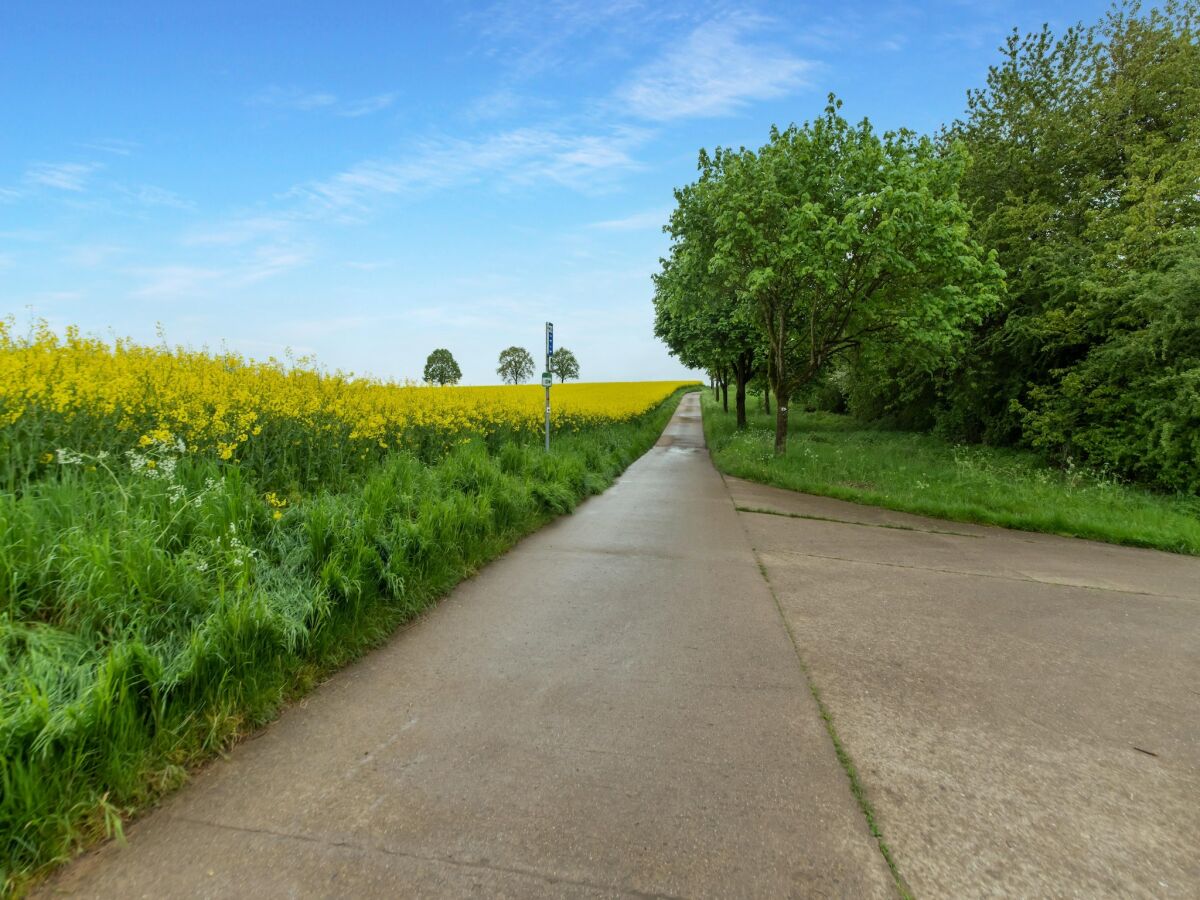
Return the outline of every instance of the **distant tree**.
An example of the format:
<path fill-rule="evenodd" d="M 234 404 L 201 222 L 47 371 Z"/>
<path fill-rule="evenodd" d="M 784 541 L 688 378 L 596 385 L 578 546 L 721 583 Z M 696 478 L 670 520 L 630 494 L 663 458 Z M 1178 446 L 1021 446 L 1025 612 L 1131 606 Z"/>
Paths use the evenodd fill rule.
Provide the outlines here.
<path fill-rule="evenodd" d="M 526 349 L 516 346 L 512 346 L 500 352 L 497 373 L 505 383 L 514 385 L 522 383 L 528 380 L 533 376 L 535 369 L 533 357 Z"/>
<path fill-rule="evenodd" d="M 424 370 L 424 379 L 427 383 L 436 384 L 440 386 L 457 384 L 462 378 L 461 369 L 448 349 L 438 348 L 429 354 Z"/>
<path fill-rule="evenodd" d="M 551 354 L 550 365 L 550 371 L 552 375 L 559 377 L 560 383 L 565 382 L 566 378 L 578 379 L 580 374 L 580 367 L 577 359 L 572 352 L 564 347 L 560 347 Z"/>

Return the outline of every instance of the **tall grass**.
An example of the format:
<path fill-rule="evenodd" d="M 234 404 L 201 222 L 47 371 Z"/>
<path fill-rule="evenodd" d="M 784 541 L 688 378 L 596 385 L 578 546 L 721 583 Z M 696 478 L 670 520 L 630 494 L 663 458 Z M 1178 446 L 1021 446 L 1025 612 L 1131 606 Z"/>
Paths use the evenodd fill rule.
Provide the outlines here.
<path fill-rule="evenodd" d="M 655 441 L 675 405 L 678 393 L 651 411 L 627 422 L 559 434 L 549 455 L 533 439 L 467 440 L 434 459 L 394 450 L 363 472 L 308 496 L 264 496 L 265 479 L 251 468 L 223 465 L 217 460 L 149 448 L 132 468 L 102 455 L 58 460 L 53 476 L 20 479 L 20 489 L 0 494 L 0 872 L 5 892 L 20 892 L 36 873 L 101 836 L 119 832 L 122 820 L 186 778 L 189 768 L 275 715 L 282 703 L 311 687 L 325 673 L 363 652 L 518 538 L 600 490 Z"/>
<path fill-rule="evenodd" d="M 788 452 L 781 460 L 772 456 L 774 416 L 766 416 L 752 400 L 748 430 L 738 432 L 735 418 L 706 394 L 703 401 L 704 427 L 715 464 L 728 474 L 785 488 L 941 518 L 1065 535 L 1200 555 L 1200 498 L 1153 493 L 1102 474 L 1074 467 L 1062 469 L 1049 466 L 1033 453 L 1010 449 L 950 444 L 929 434 L 877 429 L 840 414 L 800 412 L 795 406 L 790 414 Z"/>

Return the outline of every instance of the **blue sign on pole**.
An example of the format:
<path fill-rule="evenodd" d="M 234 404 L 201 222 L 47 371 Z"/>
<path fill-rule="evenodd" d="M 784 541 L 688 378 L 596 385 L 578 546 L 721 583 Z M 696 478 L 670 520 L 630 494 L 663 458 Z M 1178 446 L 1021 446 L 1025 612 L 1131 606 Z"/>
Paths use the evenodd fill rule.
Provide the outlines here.
<path fill-rule="evenodd" d="M 546 329 L 547 355 L 551 355 L 553 352 L 553 324 L 548 322 L 546 324 Z"/>

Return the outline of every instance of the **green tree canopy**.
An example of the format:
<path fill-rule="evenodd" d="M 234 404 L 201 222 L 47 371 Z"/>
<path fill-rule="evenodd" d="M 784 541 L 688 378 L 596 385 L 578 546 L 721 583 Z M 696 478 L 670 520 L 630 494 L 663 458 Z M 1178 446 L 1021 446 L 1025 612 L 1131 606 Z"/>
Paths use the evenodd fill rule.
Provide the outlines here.
<path fill-rule="evenodd" d="M 561 383 L 569 378 L 577 380 L 580 376 L 580 369 L 578 361 L 573 352 L 564 347 L 556 348 L 550 358 L 550 371 L 552 375 L 559 377 Z"/>
<path fill-rule="evenodd" d="M 504 383 L 515 385 L 526 382 L 533 376 L 535 369 L 533 357 L 526 349 L 512 345 L 499 354 L 497 373 Z"/>
<path fill-rule="evenodd" d="M 712 155 L 700 153 L 700 180 L 685 190 L 668 229 L 673 239 L 671 258 L 664 262 L 663 276 L 669 279 L 676 264 L 705 274 L 708 296 L 727 298 L 734 321 L 745 315 L 760 329 L 771 385 L 777 396 L 775 452 L 786 449 L 788 403 L 793 393 L 816 378 L 834 358 L 851 351 L 892 354 L 933 362 L 949 353 L 966 328 L 997 302 L 1003 279 L 997 263 L 968 235 L 968 216 L 957 195 L 966 155 L 956 149 L 940 154 L 931 140 L 902 131 L 878 135 L 867 120 L 853 126 L 839 114 L 840 102 L 831 95 L 823 116 L 810 123 L 772 131 L 769 142 L 758 151 L 717 149 Z"/>
<path fill-rule="evenodd" d="M 428 383 L 441 386 L 457 384 L 462 378 L 461 370 L 449 349 L 439 348 L 431 352 L 427 359 L 424 370 L 424 380 Z"/>
<path fill-rule="evenodd" d="M 1002 61 L 989 71 L 985 87 L 969 94 L 967 116 L 943 136 L 943 144 L 965 145 L 970 155 L 961 188 L 973 212 L 977 239 L 997 249 L 1010 287 L 1005 302 L 977 329 L 958 363 L 931 379 L 939 428 L 957 438 L 1033 445 L 1060 459 L 1070 457 L 1170 488 L 1200 489 L 1200 456 L 1188 435 L 1198 432 L 1199 335 L 1182 324 L 1196 315 L 1194 296 L 1200 223 L 1200 5 L 1194 0 L 1172 1 L 1145 12 L 1136 2 L 1119 3 L 1094 27 L 1075 26 L 1056 36 L 1048 29 L 1009 37 Z"/>

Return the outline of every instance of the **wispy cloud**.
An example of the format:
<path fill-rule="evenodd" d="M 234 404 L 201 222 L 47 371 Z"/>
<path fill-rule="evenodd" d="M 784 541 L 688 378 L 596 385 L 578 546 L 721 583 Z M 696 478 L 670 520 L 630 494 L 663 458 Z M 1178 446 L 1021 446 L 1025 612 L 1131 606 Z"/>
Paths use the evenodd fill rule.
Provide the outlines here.
<path fill-rule="evenodd" d="M 135 268 L 128 272 L 141 282 L 130 295 L 140 299 L 185 299 L 201 296 L 209 296 L 254 285 L 306 265 L 312 258 L 311 248 L 306 245 L 281 243 L 260 245 L 236 261 L 221 265 L 170 264 Z"/>
<path fill-rule="evenodd" d="M 308 111 L 330 107 L 337 103 L 337 95 L 322 91 L 305 91 L 294 87 L 288 88 L 272 85 L 251 96 L 247 101 L 248 105 L 302 111 Z"/>
<path fill-rule="evenodd" d="M 182 243 L 187 246 L 200 246 L 207 245 L 226 246 L 239 245 L 277 237 L 290 231 L 296 223 L 296 216 L 279 213 L 236 218 L 226 222 L 193 231 L 183 236 Z"/>
<path fill-rule="evenodd" d="M 118 244 L 96 243 L 88 243 L 76 247 L 67 252 L 64 258 L 67 263 L 74 266 L 86 268 L 93 268 L 108 263 L 113 259 L 127 252 L 127 248 Z"/>
<path fill-rule="evenodd" d="M 376 260 L 374 261 L 347 261 L 343 264 L 348 268 L 358 271 L 370 272 L 392 267 L 395 261 L 387 260 Z"/>
<path fill-rule="evenodd" d="M 337 114 L 346 117 L 355 118 L 372 114 L 384 110 L 393 104 L 397 95 L 393 93 L 385 93 L 344 103 L 336 110 Z"/>
<path fill-rule="evenodd" d="M 666 223 L 670 215 L 670 210 L 664 208 L 636 213 L 622 218 L 600 221 L 592 223 L 587 227 L 607 231 L 625 231 L 659 229 Z"/>
<path fill-rule="evenodd" d="M 582 190 L 595 189 L 605 176 L 638 168 L 630 150 L 645 138 L 645 133 L 635 129 L 619 129 L 597 134 L 573 134 L 564 129 L 530 127 L 510 130 L 476 140 L 446 139 L 427 141 L 405 160 L 367 160 L 330 177 L 298 186 L 291 193 L 311 204 L 312 212 L 352 218 L 359 216 L 380 198 L 438 188 L 460 187 L 486 180 L 501 188 L 547 182 Z"/>
<path fill-rule="evenodd" d="M 502 0 L 472 11 L 463 17 L 462 24 L 471 30 L 478 43 L 476 49 L 500 61 L 514 78 L 523 79 L 542 75 L 551 70 L 568 67 L 574 70 L 593 65 L 601 59 L 625 59 L 633 45 L 646 42 L 647 36 L 660 32 L 669 24 L 687 16 L 686 7 L 658 0 Z"/>
<path fill-rule="evenodd" d="M 119 156 L 129 156 L 140 146 L 137 142 L 118 138 L 105 138 L 80 144 L 84 148 Z"/>
<path fill-rule="evenodd" d="M 221 268 L 179 265 L 163 265 L 136 269 L 131 273 L 142 280 L 142 284 L 131 293 L 134 297 L 148 299 L 188 297 L 210 286 L 225 274 Z"/>
<path fill-rule="evenodd" d="M 250 260 L 231 273 L 231 282 L 234 286 L 239 287 L 255 284 L 303 266 L 310 261 L 312 254 L 309 248 L 289 245 L 268 245 L 257 248 Z"/>
<path fill-rule="evenodd" d="M 169 190 L 151 185 L 144 184 L 131 187 L 119 186 L 116 191 L 140 205 L 150 207 L 162 207 L 183 210 L 190 210 L 196 208 L 194 203 Z"/>
<path fill-rule="evenodd" d="M 533 107 L 544 110 L 554 105 L 546 98 L 520 94 L 508 88 L 501 88 L 482 95 L 467 105 L 464 111 L 467 118 L 476 122 L 482 122 L 505 118 Z"/>
<path fill-rule="evenodd" d="M 384 93 L 357 99 L 343 100 L 333 93 L 326 91 L 308 91 L 294 87 L 282 87 L 273 85 L 262 90 L 248 99 L 248 105 L 303 112 L 323 111 L 350 118 L 366 116 L 383 110 L 392 105 L 397 97 L 396 93 Z"/>
<path fill-rule="evenodd" d="M 680 43 L 674 46 L 658 59 L 636 71 L 631 79 L 618 90 L 616 98 L 635 115 L 646 119 L 659 120 L 726 115 L 735 112 L 750 102 L 782 97 L 806 86 L 813 63 L 777 46 L 752 40 L 753 35 L 764 30 L 768 21 L 757 17 L 742 15 L 708 22 L 696 28 Z"/>
<path fill-rule="evenodd" d="M 100 163 L 89 162 L 87 163 L 37 163 L 30 166 L 25 173 L 25 181 L 31 184 L 75 192 L 82 192 L 85 188 L 88 178 L 96 171 L 102 167 Z"/>

